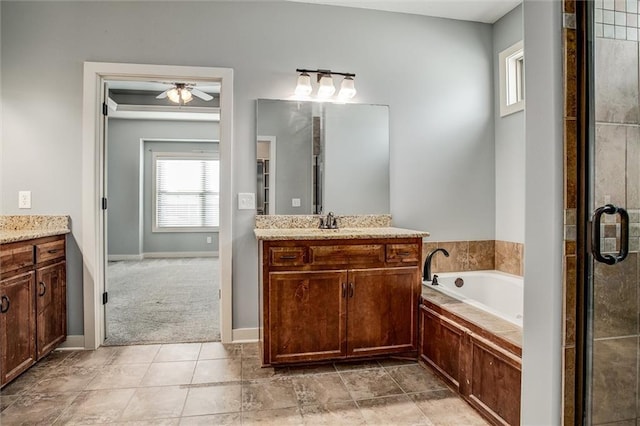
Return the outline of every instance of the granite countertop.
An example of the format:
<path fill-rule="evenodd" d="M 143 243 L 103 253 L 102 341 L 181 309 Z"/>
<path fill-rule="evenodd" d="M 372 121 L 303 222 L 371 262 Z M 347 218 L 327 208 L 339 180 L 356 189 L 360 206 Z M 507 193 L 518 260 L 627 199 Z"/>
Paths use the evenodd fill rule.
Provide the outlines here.
<path fill-rule="evenodd" d="M 328 229 L 308 228 L 284 228 L 262 229 L 254 229 L 257 240 L 296 240 L 319 239 L 362 239 L 385 238 L 407 238 L 424 237 L 429 236 L 429 233 L 420 231 L 391 227 L 355 227 L 351 228 Z"/>
<path fill-rule="evenodd" d="M 0 244 L 22 241 L 50 236 L 61 235 L 70 233 L 69 224 L 69 216 L 20 215 L 13 216 L 0 216 Z"/>

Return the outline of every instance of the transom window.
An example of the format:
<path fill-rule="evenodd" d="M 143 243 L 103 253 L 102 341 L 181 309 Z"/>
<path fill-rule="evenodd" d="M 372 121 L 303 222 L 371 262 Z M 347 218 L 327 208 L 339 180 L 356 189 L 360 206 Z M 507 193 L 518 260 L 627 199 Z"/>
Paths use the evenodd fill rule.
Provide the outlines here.
<path fill-rule="evenodd" d="M 153 157 L 154 185 L 153 195 L 154 199 L 153 232 L 180 232 L 211 231 L 219 226 L 219 158 L 210 154 L 178 153 L 154 153 Z"/>

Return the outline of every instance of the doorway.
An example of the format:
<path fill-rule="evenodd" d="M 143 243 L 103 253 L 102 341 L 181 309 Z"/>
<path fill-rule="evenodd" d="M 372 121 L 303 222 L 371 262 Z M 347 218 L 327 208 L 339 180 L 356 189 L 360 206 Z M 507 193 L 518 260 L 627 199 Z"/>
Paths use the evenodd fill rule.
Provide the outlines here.
<path fill-rule="evenodd" d="M 578 197 L 578 275 L 576 383 L 576 424 L 636 424 L 640 407 L 638 398 L 639 382 L 639 301 L 640 221 L 640 128 L 638 78 L 638 2 L 590 2 L 577 2 L 579 45 L 579 61 L 581 70 L 579 126 L 579 178 L 582 182 Z"/>
<path fill-rule="evenodd" d="M 100 201 L 105 196 L 104 165 L 105 154 L 104 125 L 102 118 L 103 100 L 106 100 L 103 82 L 109 80 L 168 81 L 202 81 L 220 83 L 220 133 L 219 154 L 220 168 L 219 255 L 220 309 L 220 336 L 223 343 L 232 341 L 231 314 L 231 256 L 232 252 L 231 229 L 231 192 L 232 104 L 233 73 L 231 69 L 216 68 L 86 62 L 84 69 L 83 128 L 83 207 L 84 215 L 82 240 L 85 265 L 83 276 L 85 349 L 93 349 L 103 344 L 105 336 L 103 299 L 105 291 L 106 245 L 105 233 L 106 223 Z"/>

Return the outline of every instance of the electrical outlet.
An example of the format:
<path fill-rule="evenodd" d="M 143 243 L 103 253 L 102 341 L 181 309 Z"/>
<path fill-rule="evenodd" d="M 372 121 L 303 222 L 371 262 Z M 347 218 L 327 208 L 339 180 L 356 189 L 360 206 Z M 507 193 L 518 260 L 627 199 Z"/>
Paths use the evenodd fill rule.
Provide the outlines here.
<path fill-rule="evenodd" d="M 23 209 L 30 209 L 31 207 L 31 191 L 19 191 L 19 203 L 18 208 Z"/>
<path fill-rule="evenodd" d="M 211 244 L 212 242 L 212 237 L 208 236 L 207 238 L 206 236 L 206 242 L 207 244 Z"/>
<path fill-rule="evenodd" d="M 292 198 L 292 207 L 299 207 L 301 206 L 301 202 L 300 198 Z"/>
<path fill-rule="evenodd" d="M 255 197 L 255 193 L 238 193 L 238 210 L 252 210 L 256 208 Z"/>

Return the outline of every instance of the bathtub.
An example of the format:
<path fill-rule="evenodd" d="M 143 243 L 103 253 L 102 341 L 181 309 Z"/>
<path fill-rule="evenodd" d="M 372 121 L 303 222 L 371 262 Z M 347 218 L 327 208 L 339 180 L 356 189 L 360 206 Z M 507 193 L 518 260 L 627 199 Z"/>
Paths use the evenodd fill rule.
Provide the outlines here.
<path fill-rule="evenodd" d="M 436 273 L 439 285 L 433 287 L 429 281 L 423 281 L 424 285 L 439 291 L 473 306 L 477 307 L 521 327 L 523 322 L 523 281 L 521 277 L 497 271 L 471 271 L 466 272 Z M 464 281 L 463 287 L 456 287 L 455 282 L 458 277 Z"/>

